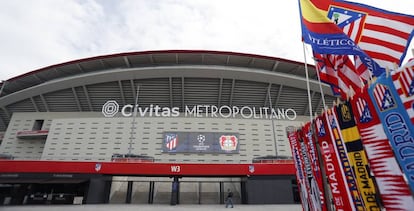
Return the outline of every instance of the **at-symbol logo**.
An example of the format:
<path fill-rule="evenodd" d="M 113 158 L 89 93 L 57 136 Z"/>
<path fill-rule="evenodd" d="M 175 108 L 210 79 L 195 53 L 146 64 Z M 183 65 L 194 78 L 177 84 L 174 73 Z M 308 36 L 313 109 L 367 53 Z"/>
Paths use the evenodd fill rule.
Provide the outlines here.
<path fill-rule="evenodd" d="M 105 117 L 112 117 L 116 115 L 118 113 L 119 109 L 119 105 L 116 101 L 112 100 L 109 100 L 104 104 L 102 108 L 102 112 Z"/>

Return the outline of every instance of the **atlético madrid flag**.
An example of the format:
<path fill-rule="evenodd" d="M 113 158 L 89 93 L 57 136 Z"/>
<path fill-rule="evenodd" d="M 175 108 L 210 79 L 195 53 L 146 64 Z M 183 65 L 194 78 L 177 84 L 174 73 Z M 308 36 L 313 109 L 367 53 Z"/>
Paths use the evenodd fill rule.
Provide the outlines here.
<path fill-rule="evenodd" d="M 392 71 L 391 72 L 393 83 L 408 115 L 411 120 L 412 125 L 414 125 L 414 59 L 411 59 L 408 63 L 401 67 L 396 70 Z"/>
<path fill-rule="evenodd" d="M 360 78 L 364 77 L 363 75 L 357 72 L 357 69 L 350 59 L 348 55 L 319 54 L 314 51 L 314 57 L 316 64 L 316 68 L 319 72 L 319 76 L 320 80 L 331 85 L 332 90 L 335 95 L 340 95 L 344 99 L 346 99 L 347 94 L 350 93 L 350 88 L 357 90 L 361 89 L 363 85 Z M 340 92 L 335 92 L 338 88 Z"/>
<path fill-rule="evenodd" d="M 302 207 L 304 211 L 308 211 L 310 208 L 310 202 L 308 198 L 308 190 L 306 184 L 305 185 L 306 179 L 304 165 L 303 166 L 301 155 L 298 137 L 297 129 L 292 126 L 290 126 L 286 128 L 287 132 L 287 136 L 291 147 L 292 154 L 296 169 L 296 177 L 297 181 L 298 189 L 300 196 Z"/>
<path fill-rule="evenodd" d="M 347 181 L 344 172 L 338 159 L 335 150 L 334 141 L 332 140 L 329 132 L 326 112 L 323 112 L 321 116 L 317 116 L 314 122 L 315 132 L 317 143 L 320 148 L 321 158 L 324 168 L 327 179 L 327 183 L 330 187 L 329 189 L 331 193 L 333 205 L 335 206 L 335 210 L 355 210 L 351 196 L 347 186 Z M 325 201 L 329 201 L 328 199 Z"/>
<path fill-rule="evenodd" d="M 412 141 L 414 138 L 414 126 L 412 123 L 410 118 L 393 82 L 392 77 L 384 73 L 372 84 L 370 86 L 368 92 L 381 121 L 385 132 L 394 151 L 396 157 L 405 175 L 411 189 L 414 190 L 414 168 L 412 167 L 414 164 L 414 146 Z"/>
<path fill-rule="evenodd" d="M 312 203 L 314 207 L 314 210 L 325 211 L 327 210 L 327 208 L 324 191 L 323 181 L 321 169 L 319 162 L 318 153 L 312 130 L 311 129 L 311 123 L 309 122 L 302 127 L 302 138 L 307 150 L 306 150 L 309 160 L 310 166 L 312 170 L 312 177 L 310 181 L 310 188 L 313 193 L 314 199 L 313 197 Z"/>
<path fill-rule="evenodd" d="M 384 72 L 384 69 L 382 68 L 373 60 L 346 34 L 332 21 L 328 17 L 328 13 L 323 6 L 326 5 L 323 1 L 299 0 L 300 13 L 302 33 L 302 38 L 304 42 L 311 45 L 314 51 L 320 54 L 354 55 L 358 55 L 367 67 L 374 72 Z M 316 6 L 315 3 L 320 4 Z M 323 7 L 321 9 L 317 7 Z"/>
<path fill-rule="evenodd" d="M 376 192 L 377 188 L 374 179 L 369 170 L 370 169 L 366 154 L 364 149 L 362 143 L 358 129 L 355 123 L 353 112 L 351 107 L 349 101 L 347 101 L 335 106 L 338 121 L 341 135 L 345 144 L 348 156 L 350 162 L 355 175 L 356 180 L 358 189 L 361 194 L 361 197 L 367 210 L 380 210 L 379 199 L 378 201 Z"/>
<path fill-rule="evenodd" d="M 361 58 L 365 65 L 370 68 L 375 76 L 379 76 L 385 70 L 382 68 L 391 68 L 396 64 L 401 65 L 407 51 L 410 41 L 414 35 L 414 16 L 410 15 L 402 14 L 384 10 L 363 4 L 344 1 L 320 0 L 311 0 L 317 8 L 325 12 L 328 18 L 334 23 L 370 57 L 383 69 L 371 69 L 369 63 L 364 62 L 365 57 Z"/>
<path fill-rule="evenodd" d="M 310 209 L 311 210 L 320 210 L 320 204 L 321 204 L 319 200 L 320 195 L 318 191 L 313 188 L 317 187 L 315 180 L 315 178 L 313 174 L 309 155 L 309 151 L 304 141 L 304 135 L 303 130 L 302 128 L 297 130 L 298 144 L 299 150 L 301 155 L 302 163 L 302 164 L 304 168 L 305 182 Z"/>
<path fill-rule="evenodd" d="M 334 53 L 343 55 L 346 54 L 355 54 L 355 48 L 360 51 L 362 51 L 356 46 L 355 42 L 350 39 L 338 26 L 328 19 L 326 11 L 321 10 L 316 7 L 310 0 L 299 0 L 300 13 L 301 17 L 302 34 L 304 41 L 312 46 L 313 50 L 319 53 L 324 54 L 334 54 Z"/>
<path fill-rule="evenodd" d="M 351 103 L 356 123 L 361 136 L 362 141 L 370 166 L 375 178 L 382 202 L 386 210 L 393 210 L 410 211 L 414 206 L 414 201 L 409 188 L 403 177 L 403 174 L 394 156 L 394 154 L 376 111 L 368 93 L 368 86 L 365 86 L 362 91 L 357 91 L 351 99 Z"/>
<path fill-rule="evenodd" d="M 361 197 L 361 194 L 358 189 L 357 184 L 356 178 L 349 159 L 348 156 L 345 144 L 342 138 L 338 124 L 336 110 L 333 108 L 327 110 L 327 121 L 329 124 L 328 130 L 334 143 L 335 154 L 340 162 L 339 166 L 343 169 L 346 180 L 351 197 L 355 206 L 356 210 L 365 210 L 365 206 Z"/>

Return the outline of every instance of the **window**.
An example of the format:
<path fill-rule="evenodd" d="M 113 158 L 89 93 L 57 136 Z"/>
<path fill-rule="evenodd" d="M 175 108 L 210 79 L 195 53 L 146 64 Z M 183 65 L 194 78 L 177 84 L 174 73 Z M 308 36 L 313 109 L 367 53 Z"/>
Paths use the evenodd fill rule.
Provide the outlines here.
<path fill-rule="evenodd" d="M 41 130 L 43 126 L 44 122 L 44 120 L 35 120 L 33 127 L 32 131 L 33 130 L 34 131 Z"/>

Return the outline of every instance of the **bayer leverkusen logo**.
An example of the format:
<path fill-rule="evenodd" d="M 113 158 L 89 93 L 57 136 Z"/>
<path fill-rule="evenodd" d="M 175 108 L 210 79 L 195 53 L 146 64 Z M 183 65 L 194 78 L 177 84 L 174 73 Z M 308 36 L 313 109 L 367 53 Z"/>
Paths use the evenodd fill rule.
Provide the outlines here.
<path fill-rule="evenodd" d="M 236 136 L 234 135 L 222 135 L 219 140 L 221 149 L 225 151 L 231 151 L 236 150 L 238 144 L 238 140 Z"/>

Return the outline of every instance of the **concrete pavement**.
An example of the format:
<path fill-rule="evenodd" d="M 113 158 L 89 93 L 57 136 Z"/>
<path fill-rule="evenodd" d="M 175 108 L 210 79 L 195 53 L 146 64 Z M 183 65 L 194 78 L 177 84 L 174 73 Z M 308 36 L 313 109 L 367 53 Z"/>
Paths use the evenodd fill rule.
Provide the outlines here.
<path fill-rule="evenodd" d="M 13 206 L 0 206 L 0 210 L 5 211 L 98 211 L 150 211 L 191 211 L 195 210 L 200 211 L 233 211 L 231 210 L 250 211 L 252 210 L 257 211 L 302 211 L 302 208 L 300 204 L 290 205 L 291 204 L 281 205 L 249 205 L 235 204 L 234 208 L 225 208 L 224 205 L 197 205 L 193 204 L 185 205 L 180 204 L 175 206 L 158 204 L 157 205 L 139 204 L 100 204 L 98 205 L 35 205 Z"/>

